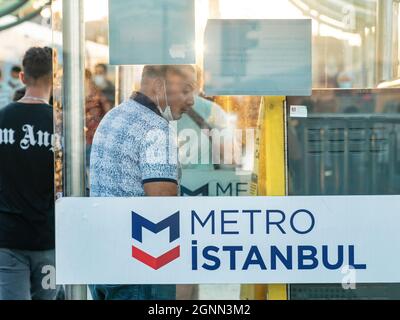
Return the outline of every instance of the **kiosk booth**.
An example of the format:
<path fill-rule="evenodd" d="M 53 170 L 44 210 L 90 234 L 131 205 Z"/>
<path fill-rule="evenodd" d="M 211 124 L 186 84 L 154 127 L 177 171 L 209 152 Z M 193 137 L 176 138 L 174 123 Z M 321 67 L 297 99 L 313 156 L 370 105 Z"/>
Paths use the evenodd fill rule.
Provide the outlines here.
<path fill-rule="evenodd" d="M 56 147 L 57 227 L 57 281 L 66 286 L 69 299 L 87 299 L 87 284 L 171 283 L 199 286 L 200 298 L 209 298 L 207 290 L 218 292 L 214 296 L 235 299 L 400 299 L 400 276 L 396 251 L 399 247 L 400 171 L 400 108 L 398 31 L 399 11 L 398 0 L 326 0 L 322 1 L 300 0 L 202 0 L 146 1 L 54 0 L 52 5 L 54 30 L 63 34 L 63 48 L 56 53 L 54 100 L 56 130 L 62 138 Z M 197 66 L 199 89 L 194 108 L 200 118 L 185 116 L 176 124 L 182 164 L 181 198 L 153 200 L 149 198 L 99 199 L 88 197 L 90 172 L 86 163 L 88 146 L 85 137 L 88 113 L 85 107 L 92 102 L 85 91 L 85 69 L 94 69 L 85 45 L 88 40 L 100 42 L 110 48 L 103 62 L 110 65 L 109 76 L 115 80 L 115 106 L 129 98 L 132 92 L 139 89 L 142 69 L 145 64 L 189 64 Z M 141 235 L 135 237 L 133 212 L 145 212 L 145 218 L 158 223 L 176 211 L 180 213 L 180 233 L 169 244 L 179 241 L 180 252 L 166 261 L 159 259 L 165 247 L 150 246 L 145 249 L 154 251 L 149 261 L 131 252 Z M 89 22 L 84 10 L 99 14 Z M 183 133 L 188 129 L 198 134 L 197 139 Z M 214 140 L 213 130 L 225 132 Z M 203 129 L 212 133 L 202 140 Z M 142 239 L 156 239 L 146 233 Z M 264 216 L 257 222 L 257 212 Z M 202 230 L 196 234 L 195 224 Z"/>

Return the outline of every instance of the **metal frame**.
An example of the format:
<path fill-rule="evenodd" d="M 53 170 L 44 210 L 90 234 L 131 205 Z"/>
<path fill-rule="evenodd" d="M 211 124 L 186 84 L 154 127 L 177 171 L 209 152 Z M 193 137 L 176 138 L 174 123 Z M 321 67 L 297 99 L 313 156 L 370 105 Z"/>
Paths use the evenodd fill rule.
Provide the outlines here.
<path fill-rule="evenodd" d="M 84 72 L 85 49 L 83 0 L 63 0 L 63 102 L 65 151 L 64 156 L 64 188 L 65 196 L 70 197 L 85 197 L 85 152 L 85 133 L 84 129 L 85 123 Z M 66 291 L 66 296 L 68 300 L 87 300 L 87 289 L 86 285 L 77 286 L 67 286 Z"/>

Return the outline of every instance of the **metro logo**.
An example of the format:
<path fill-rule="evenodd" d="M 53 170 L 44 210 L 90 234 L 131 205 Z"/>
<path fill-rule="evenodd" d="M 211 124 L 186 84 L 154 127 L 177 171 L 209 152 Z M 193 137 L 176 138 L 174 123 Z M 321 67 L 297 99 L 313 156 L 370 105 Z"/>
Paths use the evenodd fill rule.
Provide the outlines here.
<path fill-rule="evenodd" d="M 169 242 L 171 243 L 180 237 L 180 230 L 179 223 L 180 225 L 179 211 L 174 214 L 159 222 L 160 223 L 155 223 L 132 211 L 132 238 L 141 243 L 143 242 L 143 228 L 144 228 L 156 234 L 168 228 L 169 228 Z M 157 270 L 180 257 L 180 247 L 179 245 L 158 257 L 154 257 L 148 253 L 135 246 L 132 246 L 132 257 L 152 268 Z"/>
<path fill-rule="evenodd" d="M 191 189 L 184 187 L 186 186 L 181 186 L 181 196 L 186 196 L 184 195 L 191 196 L 197 196 L 201 195 L 202 196 L 208 196 L 209 194 L 209 184 L 205 184 L 205 185 L 195 190 L 191 190 Z"/>

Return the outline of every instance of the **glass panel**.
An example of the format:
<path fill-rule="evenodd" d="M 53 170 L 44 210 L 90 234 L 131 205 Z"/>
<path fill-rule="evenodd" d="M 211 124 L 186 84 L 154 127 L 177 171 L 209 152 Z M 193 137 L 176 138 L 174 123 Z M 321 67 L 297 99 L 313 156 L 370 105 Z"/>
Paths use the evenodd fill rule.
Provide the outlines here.
<path fill-rule="evenodd" d="M 400 133 L 399 118 L 400 105 L 398 101 L 400 91 L 396 89 L 384 89 L 380 90 L 315 90 L 311 98 L 292 97 L 288 99 L 288 105 L 302 105 L 308 107 L 308 118 L 290 118 L 288 130 L 290 186 L 290 195 L 320 195 L 324 194 L 339 195 L 400 194 L 400 181 L 397 176 L 397 163 L 398 138 Z"/>
<path fill-rule="evenodd" d="M 252 0 L 248 1 L 232 0 L 221 0 L 218 6 L 213 2 L 218 9 L 214 12 L 217 17 L 233 19 L 282 19 L 311 18 L 313 22 L 313 88 L 371 88 L 375 86 L 375 66 L 376 60 L 375 56 L 376 44 L 376 1 L 341 1 L 337 0 L 327 1 L 308 1 L 296 0 L 266 1 Z"/>
<path fill-rule="evenodd" d="M 288 139 L 289 195 L 387 195 L 400 193 L 399 153 L 400 121 L 400 106 L 399 101 L 400 89 L 378 89 L 373 90 L 315 90 L 310 98 L 298 97 L 287 98 L 288 108 L 293 105 L 307 106 L 308 118 L 288 118 Z M 400 284 L 383 284 L 375 285 L 357 284 L 357 290 L 345 290 L 339 285 L 291 285 L 292 299 L 358 299 L 362 298 L 383 299 L 400 299 Z"/>
<path fill-rule="evenodd" d="M 196 67 L 198 78 L 198 86 L 194 100 L 194 111 L 183 115 L 176 125 L 182 172 L 181 195 L 226 196 L 248 195 L 254 161 L 254 143 L 260 108 L 261 96 L 205 96 L 204 89 L 207 77 L 203 77 L 204 53 L 207 49 L 207 42 L 203 41 L 208 19 L 312 19 L 312 83 L 315 90 L 310 98 L 293 97 L 289 99 L 287 105 L 302 105 L 308 108 L 309 118 L 302 119 L 290 118 L 288 122 L 289 190 L 291 195 L 344 194 L 396 194 L 400 188 L 397 169 L 397 138 L 399 129 L 396 118 L 399 111 L 397 102 L 399 93 L 395 90 L 364 90 L 375 88 L 381 81 L 378 64 L 384 64 L 395 70 L 399 56 L 396 48 L 391 48 L 393 60 L 378 61 L 383 49 L 377 45 L 377 34 L 381 27 L 377 23 L 377 2 L 373 0 L 364 1 L 258 0 L 196 0 Z M 74 35 L 85 41 L 85 98 L 85 110 L 83 115 L 85 122 L 86 192 L 90 192 L 90 152 L 95 134 L 103 118 L 118 105 L 131 98 L 132 93 L 141 89 L 144 66 L 109 66 L 108 19 L 107 0 L 84 0 L 86 33 Z M 63 60 L 62 35 L 69 30 L 62 30 L 62 1 L 54 0 L 53 5 L 53 15 L 54 45 L 58 52 L 56 57 L 54 99 L 57 133 L 63 134 L 66 114 L 63 110 Z M 187 297 L 239 299 L 239 286 L 200 286 L 183 288 Z M 59 148 L 56 153 L 56 173 L 57 191 L 62 194 L 67 188 L 63 177 L 65 162 L 65 149 Z M 209 135 L 213 129 L 221 135 L 214 137 Z M 358 88 L 361 90 L 330 90 L 339 88 L 344 89 Z M 160 103 L 153 96 L 154 104 Z M 208 130 L 207 135 L 201 130 Z"/>

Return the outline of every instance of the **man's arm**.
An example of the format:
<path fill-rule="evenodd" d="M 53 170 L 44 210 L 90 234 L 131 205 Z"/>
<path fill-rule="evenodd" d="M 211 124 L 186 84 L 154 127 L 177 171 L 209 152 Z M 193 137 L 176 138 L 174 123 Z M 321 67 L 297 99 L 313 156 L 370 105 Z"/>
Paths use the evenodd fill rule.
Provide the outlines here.
<path fill-rule="evenodd" d="M 177 196 L 178 194 L 178 187 L 176 183 L 168 182 L 150 182 L 144 184 L 144 189 L 146 196 Z"/>
<path fill-rule="evenodd" d="M 139 164 L 141 173 L 144 192 L 146 196 L 157 196 L 161 197 L 174 196 L 178 196 L 179 188 L 179 181 L 178 166 L 177 159 L 170 159 L 170 153 L 177 154 L 176 147 L 171 140 L 169 134 L 169 125 L 162 123 L 164 127 L 158 128 L 150 128 L 145 136 L 140 139 L 139 143 L 141 144 L 140 149 Z"/>

